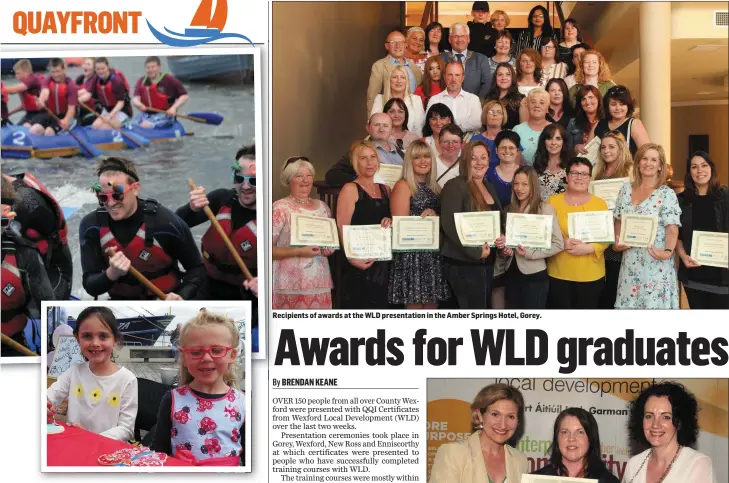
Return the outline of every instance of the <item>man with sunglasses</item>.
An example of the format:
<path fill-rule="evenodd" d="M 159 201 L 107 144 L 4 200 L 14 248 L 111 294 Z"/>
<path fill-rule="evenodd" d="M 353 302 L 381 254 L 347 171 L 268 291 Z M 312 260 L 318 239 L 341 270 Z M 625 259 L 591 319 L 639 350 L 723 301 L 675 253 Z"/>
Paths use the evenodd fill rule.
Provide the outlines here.
<path fill-rule="evenodd" d="M 187 225 L 168 209 L 160 205 L 156 200 L 139 198 L 140 180 L 136 167 L 129 159 L 109 157 L 101 161 L 97 170 L 98 182 L 92 186 L 101 207 L 84 217 L 80 227 L 80 246 L 84 290 L 95 297 L 107 292 L 113 300 L 144 300 L 156 297 L 128 272 L 132 266 L 167 295 L 166 300 L 186 300 L 206 298 L 205 269 L 191 233 Z M 116 254 L 107 253 L 110 248 L 116 248 Z M 179 265 L 186 271 L 181 271 Z"/>
<path fill-rule="evenodd" d="M 202 208 L 208 205 L 238 253 L 254 277 L 257 272 L 256 177 L 255 146 L 246 146 L 237 151 L 232 174 L 234 187 L 217 189 L 206 195 L 205 188 L 201 186 L 190 192 L 189 203 L 179 208 L 175 213 L 192 228 L 209 220 Z M 251 293 L 243 289 L 245 279 L 238 265 L 215 228 L 211 225 L 203 236 L 201 246 L 208 279 L 210 298 L 221 300 L 241 300 L 252 299 Z"/>

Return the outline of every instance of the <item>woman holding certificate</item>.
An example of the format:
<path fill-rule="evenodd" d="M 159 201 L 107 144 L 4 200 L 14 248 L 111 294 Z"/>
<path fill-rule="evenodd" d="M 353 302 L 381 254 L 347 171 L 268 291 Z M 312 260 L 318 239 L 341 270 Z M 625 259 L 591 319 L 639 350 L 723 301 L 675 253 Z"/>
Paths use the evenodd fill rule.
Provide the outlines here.
<path fill-rule="evenodd" d="M 681 262 L 679 266 L 679 279 L 683 284 L 691 309 L 729 309 L 729 269 L 727 269 L 727 234 L 729 230 L 729 189 L 720 185 L 714 163 L 707 152 L 697 151 L 688 159 L 684 184 L 685 190 L 677 196 L 681 210 L 681 225 L 677 249 Z M 723 268 L 720 263 L 712 263 L 713 259 L 720 262 L 723 256 Z M 693 258 L 694 254 L 699 260 Z"/>
<path fill-rule="evenodd" d="M 315 171 L 313 166 L 306 157 L 290 157 L 284 164 L 281 175 L 281 183 L 289 188 L 289 196 L 276 201 L 272 206 L 272 230 L 273 284 L 272 305 L 273 309 L 332 309 L 331 289 L 333 285 L 327 257 L 333 253 L 335 223 L 320 225 L 312 222 L 311 217 L 332 219 L 331 211 L 326 204 L 309 196 L 313 185 Z M 304 234 L 311 235 L 321 242 L 330 244 L 330 248 L 324 248 L 316 244 L 299 245 L 297 242 Z"/>
<path fill-rule="evenodd" d="M 615 251 L 623 251 L 615 308 L 648 309 L 679 309 L 679 292 L 673 257 L 677 242 L 681 211 L 674 191 L 666 185 L 667 171 L 664 149 L 659 145 L 648 143 L 639 148 L 635 158 L 638 162 L 632 184 L 623 185 L 617 198 L 614 212 L 616 237 L 620 234 L 619 240 L 614 245 Z"/>
<path fill-rule="evenodd" d="M 596 309 L 604 283 L 605 269 L 603 253 L 609 244 L 602 242 L 586 242 L 581 239 L 602 239 L 611 221 L 607 205 L 605 201 L 589 193 L 588 188 L 593 166 L 587 158 L 575 157 L 569 160 L 567 167 L 567 190 L 563 193 L 549 197 L 548 202 L 554 209 L 564 241 L 564 250 L 549 258 L 547 262 L 547 270 L 549 277 L 549 307 L 557 309 Z M 605 216 L 596 215 L 592 213 L 605 211 Z"/>
<path fill-rule="evenodd" d="M 503 209 L 493 184 L 483 180 L 489 165 L 489 151 L 484 141 L 472 141 L 463 148 L 459 163 L 459 176 L 447 182 L 441 193 L 441 227 L 444 235 L 441 250 L 444 261 L 445 276 L 451 287 L 461 309 L 487 309 L 490 301 L 495 251 L 489 246 L 505 241 L 501 234 L 500 213 Z"/>
<path fill-rule="evenodd" d="M 406 304 L 407 309 L 436 309 L 439 302 L 446 300 L 451 296 L 443 275 L 442 259 L 438 251 L 437 233 L 439 228 L 438 217 L 440 210 L 440 187 L 436 181 L 435 161 L 430 147 L 424 141 L 414 141 L 405 153 L 403 169 L 403 178 L 395 184 L 390 201 L 391 213 L 393 217 L 430 217 L 434 230 L 416 231 L 433 242 L 436 251 L 428 251 L 416 248 L 412 250 L 394 253 L 389 282 L 389 301 L 393 304 Z M 397 230 L 393 230 L 393 236 L 399 236 L 400 230 L 407 231 L 406 225 L 400 224 Z M 415 230 L 403 236 L 416 242 Z M 407 221 L 412 226 L 422 220 Z"/>
<path fill-rule="evenodd" d="M 338 199 L 336 217 L 340 238 L 345 246 L 348 242 L 344 235 L 344 227 L 350 225 L 379 225 L 383 228 L 390 228 L 391 218 L 389 200 L 390 193 L 387 185 L 375 183 L 374 177 L 379 168 L 379 161 L 375 146 L 369 141 L 355 141 L 350 150 L 350 161 L 357 175 L 354 181 L 346 184 L 342 187 Z M 383 247 L 386 237 L 362 236 L 357 238 L 358 244 L 355 248 L 365 254 L 367 258 L 348 258 L 344 268 L 342 292 L 342 309 L 388 309 L 388 301 L 389 261 L 375 261 L 374 253 L 385 253 L 388 247 Z"/>
<path fill-rule="evenodd" d="M 432 465 L 429 483 L 520 483 L 523 474 L 528 474 L 529 464 L 527 457 L 507 443 L 514 435 L 521 432 L 524 424 L 524 400 L 519 390 L 506 384 L 496 383 L 485 387 L 477 394 L 471 406 L 472 423 L 476 431 L 463 441 L 443 444 L 438 450 Z"/>
<path fill-rule="evenodd" d="M 497 258 L 496 271 L 505 273 L 507 309 L 542 309 L 546 308 L 549 284 L 545 259 L 563 250 L 563 239 L 552 206 L 543 203 L 540 196 L 539 183 L 535 169 L 528 166 L 522 166 L 514 173 L 512 199 L 507 211 L 507 217 L 513 216 L 512 224 L 507 223 L 507 231 L 521 227 L 525 234 L 544 233 L 543 223 L 551 223 L 551 245 L 549 249 L 526 248 L 520 244 L 516 248 L 504 247 Z M 523 217 L 518 215 L 546 215 L 552 219 Z M 525 245 L 531 245 L 528 235 L 524 235 Z"/>

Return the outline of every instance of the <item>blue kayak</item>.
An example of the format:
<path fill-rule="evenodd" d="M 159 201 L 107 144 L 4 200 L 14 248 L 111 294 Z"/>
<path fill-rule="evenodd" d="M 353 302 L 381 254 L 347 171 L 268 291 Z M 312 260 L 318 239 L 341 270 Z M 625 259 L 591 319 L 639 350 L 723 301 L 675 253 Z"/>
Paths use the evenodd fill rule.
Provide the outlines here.
<path fill-rule="evenodd" d="M 39 158 L 47 158 L 79 155 L 81 151 L 77 140 L 67 132 L 53 136 L 31 134 L 27 127 L 10 125 L 1 128 L 1 138 L 2 158 L 8 158 L 27 159 L 32 157 Z M 102 150 L 120 150 L 130 147 L 130 140 L 119 131 L 103 129 L 94 129 L 87 127 L 73 127 L 73 133 L 85 143 L 91 144 Z M 175 121 L 171 126 L 162 128 L 145 129 L 134 123 L 128 128 L 122 128 L 123 132 L 134 138 L 154 142 L 174 140 L 189 135 L 181 123 Z"/>

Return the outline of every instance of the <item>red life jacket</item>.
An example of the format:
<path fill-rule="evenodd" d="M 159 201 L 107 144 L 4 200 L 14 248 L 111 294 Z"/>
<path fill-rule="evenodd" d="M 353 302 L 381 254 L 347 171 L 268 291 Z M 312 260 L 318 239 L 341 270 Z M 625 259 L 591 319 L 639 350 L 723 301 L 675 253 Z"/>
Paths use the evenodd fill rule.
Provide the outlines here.
<path fill-rule="evenodd" d="M 23 283 L 23 275 L 18 266 L 16 256 L 15 243 L 9 239 L 3 237 L 2 246 L 2 272 L 1 276 L 2 284 L 2 293 L 1 298 L 2 302 L 1 329 L 2 334 L 12 337 L 23 331 L 27 323 L 27 316 L 25 311 L 29 298 L 25 291 Z"/>
<path fill-rule="evenodd" d="M 47 107 L 58 116 L 61 116 L 66 114 L 68 107 L 68 91 L 67 80 L 61 83 L 56 83 L 52 78 L 49 82 L 49 97 L 47 101 Z"/>
<path fill-rule="evenodd" d="M 34 229 L 27 230 L 22 234 L 35 243 L 44 260 L 49 252 L 49 245 L 67 245 L 68 227 L 61 207 L 57 201 L 46 187 L 32 175 L 29 173 L 25 173 L 19 177 L 25 185 L 39 192 L 46 200 L 56 213 L 57 225 L 57 232 L 49 239 L 42 238 L 40 234 Z"/>
<path fill-rule="evenodd" d="M 118 76 L 122 81 L 125 88 L 125 97 L 128 97 L 129 89 L 128 83 L 120 71 L 112 70 L 110 75 L 105 84 L 101 84 L 101 80 L 97 75 L 95 89 L 95 96 L 107 109 L 111 109 L 120 101 L 126 101 L 126 99 L 116 99 L 113 92 L 113 80 L 115 76 Z"/>
<path fill-rule="evenodd" d="M 36 112 L 40 111 L 36 103 L 36 99 L 40 94 L 40 88 L 35 88 L 28 89 L 20 94 L 23 107 L 26 112 Z M 42 84 L 45 76 L 41 74 L 32 74 L 38 77 L 39 84 L 43 85 Z"/>
<path fill-rule="evenodd" d="M 113 247 L 124 253 L 134 267 L 164 293 L 168 293 L 176 291 L 180 285 L 181 278 L 177 265 L 177 261 L 168 256 L 154 238 L 154 221 L 158 204 L 155 200 L 147 199 L 145 203 L 144 212 L 144 222 L 130 243 L 126 246 L 122 246 L 115 238 L 109 227 L 109 216 L 105 209 L 97 209 L 97 216 L 100 228 L 100 239 L 102 250 Z M 143 286 L 129 274 L 115 282 L 108 292 L 112 299 L 142 300 L 155 299 L 155 295 Z"/>
<path fill-rule="evenodd" d="M 211 278 L 224 281 L 237 286 L 242 285 L 244 278 L 238 265 L 215 228 L 211 226 L 203 236 L 201 245 L 204 263 L 208 274 Z M 227 204 L 221 207 L 216 217 L 224 231 L 232 243 L 241 258 L 249 269 L 255 269 L 257 265 L 257 227 L 255 219 L 233 231 L 232 227 L 232 203 L 237 201 L 233 199 Z"/>
<path fill-rule="evenodd" d="M 154 82 L 150 82 L 147 86 L 148 77 L 146 75 L 142 81 L 141 100 L 144 105 L 152 108 L 166 111 L 170 106 L 170 101 L 169 97 L 158 90 L 158 84 L 167 73 L 162 73 Z"/>

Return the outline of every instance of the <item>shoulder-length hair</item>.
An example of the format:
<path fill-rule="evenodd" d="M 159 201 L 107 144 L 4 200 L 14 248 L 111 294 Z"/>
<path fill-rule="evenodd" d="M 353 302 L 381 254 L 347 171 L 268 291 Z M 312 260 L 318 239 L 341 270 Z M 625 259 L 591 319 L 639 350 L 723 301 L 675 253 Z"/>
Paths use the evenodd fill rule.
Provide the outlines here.
<path fill-rule="evenodd" d="M 434 103 L 428 110 L 426 114 L 426 119 L 425 123 L 423 127 L 423 136 L 426 137 L 434 135 L 431 126 L 430 128 L 429 120 L 437 115 L 442 118 L 446 117 L 450 118 L 452 124 L 455 120 L 453 114 L 449 107 L 442 103 Z"/>
<path fill-rule="evenodd" d="M 614 139 L 618 146 L 619 152 L 619 158 L 614 162 L 617 163 L 614 173 L 614 177 L 621 178 L 632 176 L 633 166 L 633 159 L 628 144 L 621 132 L 615 131 L 608 131 L 602 136 L 601 143 L 607 138 Z M 593 180 L 599 180 L 603 178 L 608 166 L 604 159 L 601 148 L 598 155 L 593 176 Z"/>
<path fill-rule="evenodd" d="M 474 179 L 472 172 L 472 159 L 475 148 L 482 146 L 490 157 L 490 151 L 486 143 L 481 140 L 468 142 L 463 148 L 460 157 L 458 161 L 459 165 L 459 175 L 466 181 L 469 193 L 471 209 L 477 211 L 489 211 L 490 209 L 479 188 L 477 183 L 483 183 L 483 179 Z"/>
<path fill-rule="evenodd" d="M 550 463 L 553 468 L 557 470 L 557 474 L 561 476 L 567 476 L 569 473 L 563 463 L 563 456 L 559 447 L 559 433 L 561 424 L 564 419 L 569 416 L 575 417 L 579 422 L 584 430 L 588 440 L 589 448 L 584 457 L 583 466 L 583 478 L 597 477 L 605 472 L 605 466 L 602 460 L 598 424 L 594 416 L 584 409 L 575 407 L 571 407 L 562 411 L 555 420 L 553 430 L 553 438 L 549 449 L 550 455 Z"/>
<path fill-rule="evenodd" d="M 572 105 L 570 101 L 569 89 L 564 79 L 560 78 L 551 78 L 547 83 L 545 87 L 545 91 L 549 92 L 552 84 L 557 84 L 562 92 L 563 96 L 562 106 L 563 112 L 563 116 L 573 117 L 574 111 Z M 549 113 L 553 114 L 550 104 Z"/>
<path fill-rule="evenodd" d="M 514 180 L 518 174 L 526 174 L 530 188 L 530 192 L 527 202 L 527 214 L 540 214 L 541 202 L 541 190 L 537 173 L 534 167 L 527 165 L 525 165 L 518 168 L 514 173 Z M 511 212 L 517 212 L 520 202 L 517 197 L 513 186 L 513 182 L 512 180 L 511 199 L 510 204 L 507 210 Z"/>
<path fill-rule="evenodd" d="M 538 10 L 542 11 L 544 18 L 544 23 L 542 27 L 542 36 L 553 36 L 554 32 L 550 21 L 549 14 L 547 10 L 544 6 L 538 5 L 530 10 L 528 17 L 528 30 L 533 37 L 534 33 L 534 27 L 532 19 L 533 14 Z"/>
<path fill-rule="evenodd" d="M 387 113 L 394 105 L 396 105 L 404 110 L 404 116 L 402 129 L 405 131 L 409 130 L 407 128 L 409 120 L 409 110 L 404 100 L 397 98 L 391 98 L 383 105 L 383 113 Z"/>
<path fill-rule="evenodd" d="M 431 64 L 436 63 L 439 67 L 441 71 L 441 77 L 438 82 L 438 84 L 442 91 L 446 89 L 445 74 L 445 62 L 439 55 L 435 55 L 428 58 L 425 63 L 423 76 L 421 86 L 422 86 L 424 95 L 429 99 L 432 95 L 432 83 L 433 81 L 430 75 L 430 70 Z"/>
<path fill-rule="evenodd" d="M 572 18 L 568 18 L 564 20 L 560 30 L 562 40 L 565 38 L 565 26 L 568 24 L 572 24 L 574 28 L 576 28 L 578 33 L 577 36 L 577 41 L 581 43 L 583 40 L 581 29 L 578 22 Z"/>
<path fill-rule="evenodd" d="M 575 122 L 578 128 L 581 129 L 586 134 L 590 129 L 590 124 L 587 115 L 583 109 L 581 103 L 584 97 L 591 93 L 596 97 L 598 106 L 597 115 L 598 119 L 604 118 L 603 106 L 601 100 L 601 96 L 598 89 L 594 86 L 590 85 L 582 85 L 577 91 L 575 98 Z"/>
<path fill-rule="evenodd" d="M 587 55 L 595 55 L 598 59 L 599 63 L 598 74 L 598 81 L 601 82 L 607 81 L 613 79 L 608 65 L 601 53 L 595 50 L 587 50 L 582 55 L 580 63 L 576 66 L 575 75 L 575 79 L 578 84 L 585 84 L 585 78 L 583 66 L 584 60 Z"/>
<path fill-rule="evenodd" d="M 491 20 L 495 17 L 500 16 L 504 17 L 505 21 L 505 30 L 510 24 L 510 19 L 508 15 L 505 11 L 501 10 L 495 10 L 491 15 Z"/>
<path fill-rule="evenodd" d="M 441 32 L 441 40 L 438 46 L 439 51 L 444 51 L 447 44 L 446 36 L 444 34 L 444 30 L 442 25 L 438 22 L 432 22 L 426 26 L 425 31 L 424 48 L 425 52 L 430 52 L 429 32 L 435 28 L 440 28 Z"/>
<path fill-rule="evenodd" d="M 533 166 L 538 174 L 542 174 L 548 167 L 550 156 L 546 146 L 546 142 L 552 139 L 556 134 L 560 134 L 563 141 L 562 148 L 560 152 L 560 167 L 564 169 L 569 158 L 569 149 L 566 131 L 562 125 L 556 123 L 552 123 L 545 127 L 539 137 L 535 156 Z"/>
<path fill-rule="evenodd" d="M 512 81 L 505 96 L 500 100 L 503 102 L 513 109 L 518 109 L 524 96 L 518 91 L 517 74 L 515 68 L 507 62 L 503 62 L 498 64 L 494 71 L 492 79 L 491 87 L 485 98 L 488 99 L 500 99 L 500 91 L 496 81 L 497 74 L 500 69 L 507 69 L 511 73 Z"/>
<path fill-rule="evenodd" d="M 578 49 L 585 49 L 586 52 L 592 49 L 588 44 L 581 42 L 570 47 L 570 52 L 568 66 L 568 75 L 575 74 L 576 70 L 576 65 L 573 63 L 574 51 Z"/>
<path fill-rule="evenodd" d="M 617 85 L 610 88 L 605 94 L 603 98 L 603 105 L 605 117 L 608 121 L 613 119 L 609 109 L 611 99 L 613 99 L 627 106 L 628 109 L 626 118 L 630 118 L 633 114 L 635 110 L 635 101 L 627 87 L 621 85 Z"/>
<path fill-rule="evenodd" d="M 707 194 L 715 196 L 721 196 L 721 185 L 718 178 L 716 166 L 714 162 L 710 157 L 708 152 L 699 150 L 692 153 L 688 158 L 686 164 L 686 170 L 684 180 L 684 196 L 691 200 L 698 192 L 695 183 L 691 175 L 691 160 L 695 157 L 701 157 L 710 166 L 711 172 Z"/>
<path fill-rule="evenodd" d="M 357 160 L 360 154 L 362 149 L 367 148 L 371 149 L 377 155 L 377 150 L 375 145 L 371 141 L 367 140 L 357 140 L 352 143 L 349 153 L 349 157 L 350 163 L 357 175 L 359 176 L 358 165 Z M 378 155 L 377 157 L 379 167 L 380 162 Z"/>
<path fill-rule="evenodd" d="M 501 124 L 502 128 L 508 121 L 508 117 L 507 110 L 505 105 L 502 101 L 494 99 L 486 100 L 482 109 L 481 120 L 482 125 L 485 126 L 487 125 L 487 115 L 489 110 L 494 106 L 500 106 L 502 110 L 503 114 L 503 119 Z"/>
<path fill-rule="evenodd" d="M 515 433 L 515 438 L 523 431 L 525 406 L 523 397 L 520 391 L 516 387 L 501 383 L 495 383 L 484 387 L 477 394 L 472 402 L 471 409 L 472 423 L 475 430 L 480 426 L 479 418 L 479 414 L 482 418 L 490 406 L 502 400 L 512 401 L 516 404 L 518 409 L 517 413 L 518 423 Z"/>
<path fill-rule="evenodd" d="M 699 407 L 695 396 L 681 384 L 671 381 L 667 381 L 652 385 L 641 392 L 639 396 L 630 403 L 627 427 L 632 449 L 637 453 L 651 447 L 645 436 L 643 426 L 645 406 L 650 397 L 667 397 L 671 405 L 672 422 L 677 431 L 677 443 L 682 446 L 695 447 L 699 433 L 698 415 Z"/>
<path fill-rule="evenodd" d="M 406 97 L 412 94 L 410 87 L 409 77 L 407 72 L 404 66 L 398 65 L 393 68 L 390 74 L 390 77 L 384 86 L 383 100 L 386 101 L 392 98 L 390 83 L 392 76 L 395 72 L 402 72 L 405 76 L 406 81 L 405 84 L 405 95 Z"/>
<path fill-rule="evenodd" d="M 517 81 L 522 80 L 524 74 L 521 68 L 520 61 L 523 56 L 527 56 L 534 62 L 535 66 L 535 70 L 533 75 L 536 82 L 539 83 L 542 73 L 542 65 L 541 54 L 537 50 L 530 48 L 524 48 L 518 55 L 516 61 L 516 65 Z"/>
<path fill-rule="evenodd" d="M 639 148 L 634 158 L 634 166 L 633 174 L 634 174 L 632 186 L 636 188 L 640 187 L 642 183 L 642 174 L 640 171 L 640 161 L 647 151 L 652 149 L 657 151 L 659 156 L 660 166 L 656 188 L 665 185 L 668 177 L 668 170 L 665 152 L 662 146 L 654 143 L 646 143 Z"/>
<path fill-rule="evenodd" d="M 431 167 L 429 172 L 426 176 L 425 185 L 429 188 L 437 195 L 440 193 L 440 186 L 437 182 L 437 170 L 436 157 L 429 145 L 425 142 L 420 140 L 414 140 L 407 149 L 404 156 L 403 171 L 403 178 L 406 182 L 412 195 L 416 193 L 419 185 L 415 179 L 415 174 L 413 166 L 413 161 L 418 158 L 424 156 L 431 159 Z"/>

